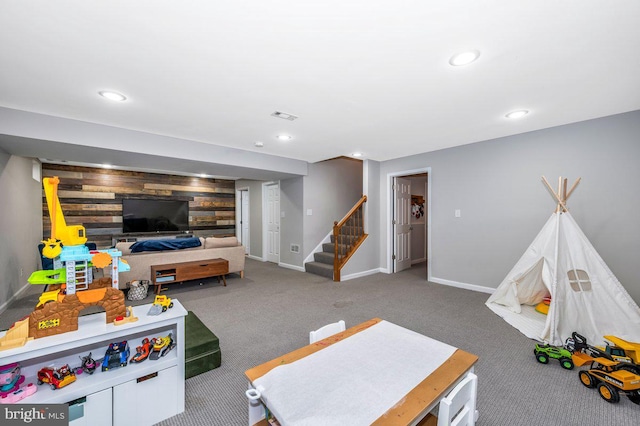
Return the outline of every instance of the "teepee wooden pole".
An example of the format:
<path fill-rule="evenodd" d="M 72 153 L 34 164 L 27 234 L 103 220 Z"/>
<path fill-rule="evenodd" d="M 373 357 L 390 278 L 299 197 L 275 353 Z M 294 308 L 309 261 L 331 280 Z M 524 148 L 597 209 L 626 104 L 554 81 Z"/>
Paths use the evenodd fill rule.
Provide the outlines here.
<path fill-rule="evenodd" d="M 578 184 L 581 180 L 581 177 L 580 177 L 576 179 L 576 180 L 572 186 L 569 190 L 567 194 L 565 200 L 565 204 L 567 200 L 573 192 Z"/>
<path fill-rule="evenodd" d="M 558 201 L 559 205 L 560 206 L 566 211 L 568 211 L 567 207 L 561 199 L 559 195 L 555 192 L 547 180 L 543 175 L 542 177 L 543 181 L 546 186 L 553 195 L 556 200 Z M 559 207 L 558 208 L 557 206 L 556 211 L 557 213 L 559 211 Z"/>

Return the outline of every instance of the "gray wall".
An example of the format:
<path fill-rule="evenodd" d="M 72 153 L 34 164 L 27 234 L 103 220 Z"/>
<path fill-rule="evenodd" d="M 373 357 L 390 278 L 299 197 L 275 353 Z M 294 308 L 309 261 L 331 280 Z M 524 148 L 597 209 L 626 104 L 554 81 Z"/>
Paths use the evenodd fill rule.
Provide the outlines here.
<path fill-rule="evenodd" d="M 571 182 L 581 176 L 582 181 L 568 203 L 569 209 L 587 237 L 636 302 L 640 302 L 640 282 L 636 264 L 640 256 L 640 222 L 637 218 L 640 207 L 640 166 L 640 110 L 628 113 L 552 128 L 384 162 L 380 166 L 380 267 L 389 267 L 386 248 L 389 240 L 389 173 L 431 167 L 431 199 L 432 277 L 494 288 L 498 285 L 532 241 L 555 208 L 554 200 L 540 181 L 543 174 L 556 187 L 559 175 L 568 177 Z M 461 218 L 454 218 L 454 209 L 461 209 Z"/>
<path fill-rule="evenodd" d="M 280 180 L 280 210 L 281 214 L 280 223 L 280 263 L 283 264 L 302 267 L 304 258 L 303 253 L 303 177 Z M 297 244 L 301 250 L 297 253 L 291 251 L 291 244 Z"/>
<path fill-rule="evenodd" d="M 372 160 L 365 160 L 363 164 L 363 175 L 362 186 L 367 199 L 365 206 L 365 232 L 369 235 L 364 242 L 343 268 L 340 275 L 344 278 L 348 278 L 351 275 L 356 276 L 363 273 L 367 273 L 376 272 L 379 268 L 379 262 L 381 246 L 380 223 L 379 212 L 381 208 L 380 187 L 380 163 Z"/>
<path fill-rule="evenodd" d="M 32 173 L 34 165 L 32 159 L 8 155 L 0 150 L 0 198 L 2 205 L 0 212 L 0 311 L 4 309 L 7 302 L 17 293 L 28 286 L 27 279 L 33 271 L 40 269 L 40 263 L 37 247 L 42 237 L 42 196 L 41 183 L 35 180 Z M 37 162 L 35 165 L 39 174 L 40 166 Z"/>
<path fill-rule="evenodd" d="M 363 194 L 362 180 L 363 176 L 363 170 L 362 161 L 343 158 L 338 158 L 308 165 L 308 175 L 303 178 L 304 184 L 304 257 L 308 256 L 328 233 L 332 231 L 334 222 L 342 219 L 360 198 Z M 308 209 L 312 209 L 312 215 L 307 215 Z"/>

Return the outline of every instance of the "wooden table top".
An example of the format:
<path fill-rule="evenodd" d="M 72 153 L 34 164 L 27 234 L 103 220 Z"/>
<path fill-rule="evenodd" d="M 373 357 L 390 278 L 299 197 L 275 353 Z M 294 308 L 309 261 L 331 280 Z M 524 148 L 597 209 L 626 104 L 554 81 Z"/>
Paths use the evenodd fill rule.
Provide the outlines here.
<path fill-rule="evenodd" d="M 433 405 L 435 401 L 439 401 L 454 384 L 471 369 L 479 358 L 458 348 L 448 359 L 413 389 L 393 407 L 392 407 L 372 424 L 377 425 L 405 425 L 413 423 L 426 415 L 427 408 Z M 258 378 L 263 376 L 276 367 L 280 365 L 292 363 L 296 361 L 341 341 L 382 321 L 380 318 L 374 318 L 327 338 L 301 348 L 250 369 L 244 373 L 251 383 Z"/>

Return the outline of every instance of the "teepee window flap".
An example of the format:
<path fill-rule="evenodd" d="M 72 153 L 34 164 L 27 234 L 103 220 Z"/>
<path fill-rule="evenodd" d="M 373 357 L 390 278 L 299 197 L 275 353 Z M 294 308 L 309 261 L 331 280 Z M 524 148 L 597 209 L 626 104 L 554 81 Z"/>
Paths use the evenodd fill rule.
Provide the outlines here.
<path fill-rule="evenodd" d="M 577 269 L 572 269 L 567 272 L 570 286 L 574 292 L 584 292 L 591 291 L 592 287 L 590 278 L 586 271 Z"/>

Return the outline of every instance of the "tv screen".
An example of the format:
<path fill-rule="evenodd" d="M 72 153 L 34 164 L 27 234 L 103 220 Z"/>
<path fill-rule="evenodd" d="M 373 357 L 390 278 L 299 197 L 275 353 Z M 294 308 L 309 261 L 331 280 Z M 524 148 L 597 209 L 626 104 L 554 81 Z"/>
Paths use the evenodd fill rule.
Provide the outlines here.
<path fill-rule="evenodd" d="M 122 199 L 123 221 L 123 233 L 185 231 L 189 230 L 189 207 L 187 201 L 160 200 L 136 199 Z"/>

